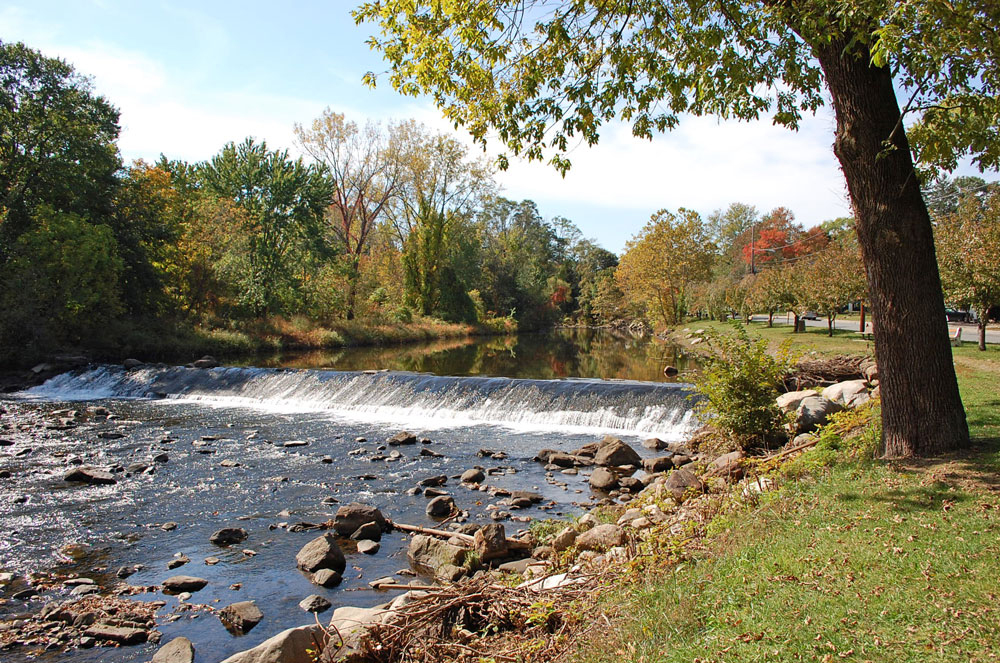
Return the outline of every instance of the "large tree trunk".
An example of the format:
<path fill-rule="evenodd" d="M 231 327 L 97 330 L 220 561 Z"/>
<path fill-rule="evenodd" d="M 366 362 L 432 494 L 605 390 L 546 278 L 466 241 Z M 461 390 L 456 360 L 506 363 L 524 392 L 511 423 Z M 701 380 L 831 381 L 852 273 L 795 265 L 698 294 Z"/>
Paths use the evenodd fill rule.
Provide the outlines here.
<path fill-rule="evenodd" d="M 884 455 L 888 457 L 926 455 L 966 446 L 970 437 L 956 379 L 929 215 L 920 191 L 889 70 L 871 65 L 867 48 L 836 40 L 814 48 L 826 78 L 836 115 L 837 129 L 834 149 L 844 171 L 856 217 L 856 225 L 869 287 L 882 403 Z M 892 149 L 885 151 L 883 142 L 891 137 Z"/>

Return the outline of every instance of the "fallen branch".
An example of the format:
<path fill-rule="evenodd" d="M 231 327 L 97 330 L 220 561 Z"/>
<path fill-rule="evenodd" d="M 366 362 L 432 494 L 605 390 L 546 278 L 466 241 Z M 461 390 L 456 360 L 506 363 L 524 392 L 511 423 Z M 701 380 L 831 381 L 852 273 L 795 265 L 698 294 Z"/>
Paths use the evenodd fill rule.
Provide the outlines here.
<path fill-rule="evenodd" d="M 381 583 L 372 585 L 372 588 L 378 590 L 410 590 L 433 591 L 448 591 L 448 589 L 440 586 L 402 583 Z"/>
<path fill-rule="evenodd" d="M 791 454 L 811 447 L 817 444 L 819 439 L 818 437 L 790 449 L 786 449 L 770 456 L 765 457 L 762 461 L 764 463 L 779 459 Z"/>
<path fill-rule="evenodd" d="M 390 521 L 391 526 L 401 531 L 423 534 L 447 539 L 454 538 L 472 548 L 475 544 L 475 540 L 473 536 L 452 531 L 424 527 L 394 522 Z M 508 550 L 526 551 L 531 549 L 531 543 L 519 539 L 507 537 L 505 540 Z"/>

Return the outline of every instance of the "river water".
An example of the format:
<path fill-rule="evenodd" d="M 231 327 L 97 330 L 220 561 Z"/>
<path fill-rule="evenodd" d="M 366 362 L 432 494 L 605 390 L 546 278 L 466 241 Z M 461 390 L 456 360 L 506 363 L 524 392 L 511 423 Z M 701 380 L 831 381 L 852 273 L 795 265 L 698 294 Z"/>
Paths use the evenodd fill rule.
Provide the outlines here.
<path fill-rule="evenodd" d="M 118 566 L 142 564 L 144 568 L 127 580 L 131 585 L 156 585 L 175 573 L 200 576 L 210 583 L 190 601 L 222 607 L 236 601 L 255 600 L 265 619 L 247 635 L 234 637 L 209 613 L 178 611 L 178 599 L 158 593 L 140 594 L 138 600 L 166 600 L 158 627 L 165 641 L 182 634 L 194 641 L 200 661 L 215 661 L 252 646 L 282 630 L 312 621 L 296 604 L 310 593 L 322 594 L 335 605 L 371 606 L 392 598 L 369 588 L 367 582 L 406 569 L 406 538 L 395 531 L 384 536 L 376 556 L 361 555 L 344 541 L 348 562 L 343 584 L 329 590 L 312 585 L 295 567 L 295 553 L 318 533 L 288 531 L 287 524 L 326 522 L 340 505 L 357 501 L 376 506 L 397 522 L 431 526 L 426 497 L 406 493 L 422 478 L 443 474 L 451 477 L 445 487 L 473 523 L 487 524 L 501 499 L 461 486 L 455 476 L 476 465 L 485 469 L 489 486 L 539 492 L 545 501 L 512 516 L 535 519 L 573 515 L 602 496 L 591 493 L 586 476 L 550 475 L 531 458 L 543 447 L 570 450 L 609 434 L 621 437 L 646 457 L 653 454 L 637 444 L 642 438 L 682 439 L 694 426 L 685 384 L 663 377 L 664 364 L 689 367 L 673 348 L 647 340 L 591 332 L 567 331 L 546 335 L 452 341 L 388 349 L 364 349 L 255 360 L 213 369 L 146 366 L 128 372 L 118 366 L 98 366 L 62 375 L 13 398 L 0 435 L 14 444 L 0 448 L 0 467 L 12 474 L 0 482 L 0 569 L 21 576 L 36 571 L 76 572 L 112 587 Z M 148 661 L 156 646 L 143 646 L 44 653 L 46 661 Z M 84 415 L 69 429 L 19 428 L 11 413 L 27 409 L 55 422 L 58 410 L 85 410 L 105 406 L 115 416 Z M 73 463 L 111 469 L 118 480 L 114 486 L 87 486 L 62 480 Z M 0 619 L 34 609 L 67 593 L 60 589 L 26 601 L 10 599 L 11 587 L 0 589 Z M 246 542 L 226 548 L 209 543 L 211 533 L 223 527 L 244 527 L 250 534 Z M 408 429 L 431 443 L 379 449 L 390 436 Z M 4 653 L 4 660 L 39 660 L 23 649 Z M 166 564 L 180 552 L 192 560 L 170 572 Z M 509 533 L 528 526 L 526 522 L 504 521 Z M 393 449 L 402 452 L 398 460 L 384 459 Z M 482 450 L 505 453 L 506 458 L 483 455 Z M 420 455 L 421 448 L 441 456 Z"/>

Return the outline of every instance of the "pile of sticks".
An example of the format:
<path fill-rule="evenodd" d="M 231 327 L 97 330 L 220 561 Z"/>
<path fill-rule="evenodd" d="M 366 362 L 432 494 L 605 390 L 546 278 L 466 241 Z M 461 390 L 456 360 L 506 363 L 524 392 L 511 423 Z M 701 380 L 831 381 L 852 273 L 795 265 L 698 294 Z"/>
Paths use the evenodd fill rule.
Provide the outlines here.
<path fill-rule="evenodd" d="M 858 356 L 840 355 L 828 358 L 817 358 L 801 359 L 785 379 L 785 388 L 789 391 L 801 390 L 821 386 L 827 386 L 832 384 L 849 380 L 862 379 L 864 375 L 861 367 L 866 358 Z"/>

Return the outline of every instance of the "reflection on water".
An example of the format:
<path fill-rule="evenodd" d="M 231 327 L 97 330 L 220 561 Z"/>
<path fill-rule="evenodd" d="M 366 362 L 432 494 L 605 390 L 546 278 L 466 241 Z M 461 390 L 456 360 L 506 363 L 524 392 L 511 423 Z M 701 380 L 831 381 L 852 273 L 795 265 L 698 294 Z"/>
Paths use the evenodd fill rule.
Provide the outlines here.
<path fill-rule="evenodd" d="M 267 367 L 322 368 L 348 371 L 383 369 L 460 376 L 480 375 L 518 378 L 555 379 L 573 377 L 651 381 L 690 381 L 690 371 L 697 369 L 696 358 L 682 353 L 678 346 L 649 336 L 641 337 L 599 329 L 558 329 L 550 332 L 512 336 L 447 339 L 402 346 L 351 348 L 303 353 L 288 353 L 265 358 L 250 358 L 238 363 Z M 679 368 L 680 376 L 666 377 L 662 370 L 669 365 Z"/>

